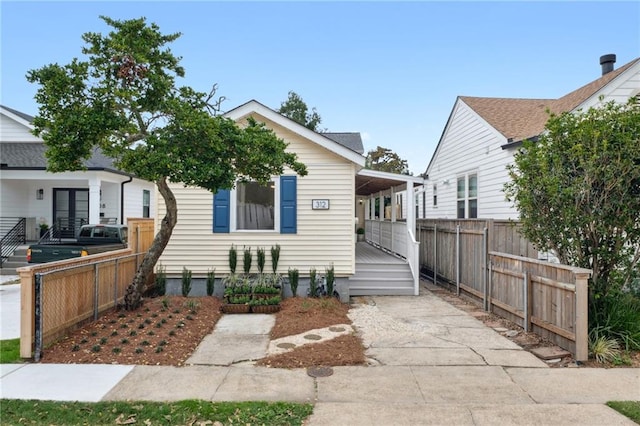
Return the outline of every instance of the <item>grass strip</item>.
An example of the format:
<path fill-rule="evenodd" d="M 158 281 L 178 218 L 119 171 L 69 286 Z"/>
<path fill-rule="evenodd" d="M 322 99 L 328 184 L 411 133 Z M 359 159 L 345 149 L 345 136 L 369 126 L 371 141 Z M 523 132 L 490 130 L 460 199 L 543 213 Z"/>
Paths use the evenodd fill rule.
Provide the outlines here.
<path fill-rule="evenodd" d="M 0 363 L 2 364 L 15 363 L 22 362 L 20 355 L 20 338 L 15 338 L 17 339 L 0 340 Z"/>
<path fill-rule="evenodd" d="M 44 424 L 51 425 L 104 425 L 125 424 L 158 425 L 211 424 L 218 422 L 224 425 L 302 425 L 305 420 L 313 411 L 313 404 L 307 404 L 280 402 L 214 402 L 199 400 L 185 400 L 174 402 L 150 402 L 142 401 L 86 403 L 82 402 L 66 402 L 23 400 L 6 400 L 2 401 L 2 425 Z"/>
<path fill-rule="evenodd" d="M 611 401 L 606 403 L 607 405 L 640 425 L 640 401 Z"/>

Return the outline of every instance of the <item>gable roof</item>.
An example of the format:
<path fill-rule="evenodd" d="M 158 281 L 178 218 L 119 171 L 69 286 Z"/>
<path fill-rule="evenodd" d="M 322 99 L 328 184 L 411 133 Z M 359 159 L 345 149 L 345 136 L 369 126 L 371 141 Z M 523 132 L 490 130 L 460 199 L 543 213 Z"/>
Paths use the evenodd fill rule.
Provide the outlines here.
<path fill-rule="evenodd" d="M 354 132 L 323 132 L 321 134 L 346 147 L 360 154 L 364 154 L 364 149 L 362 139 L 360 133 Z"/>
<path fill-rule="evenodd" d="M 34 117 L 32 116 L 9 107 L 2 105 L 0 105 L 0 109 L 1 108 L 16 116 L 24 121 L 25 122 L 21 124 L 31 125 L 33 123 Z"/>
<path fill-rule="evenodd" d="M 543 132 L 549 117 L 546 111 L 547 109 L 555 114 L 559 114 L 574 110 L 634 64 L 640 61 L 640 57 L 605 75 L 569 93 L 558 99 L 531 99 L 471 97 L 463 96 L 459 98 L 506 138 L 516 142 L 535 137 Z"/>
<path fill-rule="evenodd" d="M 343 144 L 325 134 L 313 131 L 291 119 L 280 114 L 255 100 L 251 100 L 225 113 L 226 117 L 236 120 L 249 116 L 255 113 L 297 134 L 352 162 L 361 167 L 365 166 L 365 157 L 350 147 Z M 349 139 L 353 143 L 353 137 L 341 137 L 335 135 L 348 135 L 348 133 L 339 134 L 337 133 L 329 133 L 339 140 L 344 140 Z"/>

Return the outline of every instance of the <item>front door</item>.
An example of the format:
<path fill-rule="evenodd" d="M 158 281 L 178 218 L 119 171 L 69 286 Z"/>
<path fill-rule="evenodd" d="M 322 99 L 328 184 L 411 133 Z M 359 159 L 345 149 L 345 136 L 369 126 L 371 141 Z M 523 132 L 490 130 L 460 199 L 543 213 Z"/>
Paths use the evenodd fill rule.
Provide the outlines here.
<path fill-rule="evenodd" d="M 89 222 L 89 189 L 58 189 L 54 188 L 53 193 L 53 201 L 54 223 L 62 238 L 76 238 L 80 226 Z"/>

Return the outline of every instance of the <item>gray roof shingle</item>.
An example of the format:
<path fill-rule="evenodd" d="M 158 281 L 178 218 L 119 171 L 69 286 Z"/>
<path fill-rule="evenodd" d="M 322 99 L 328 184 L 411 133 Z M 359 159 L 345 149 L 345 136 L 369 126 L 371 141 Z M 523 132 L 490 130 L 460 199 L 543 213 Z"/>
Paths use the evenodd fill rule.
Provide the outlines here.
<path fill-rule="evenodd" d="M 321 134 L 347 148 L 360 154 L 364 154 L 364 149 L 362 139 L 360 133 L 354 132 L 326 132 Z"/>

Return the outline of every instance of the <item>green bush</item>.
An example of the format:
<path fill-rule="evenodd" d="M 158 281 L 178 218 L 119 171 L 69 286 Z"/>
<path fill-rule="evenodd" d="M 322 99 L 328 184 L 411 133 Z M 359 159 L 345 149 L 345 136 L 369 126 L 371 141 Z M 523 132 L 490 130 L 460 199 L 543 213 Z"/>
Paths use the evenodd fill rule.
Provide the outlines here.
<path fill-rule="evenodd" d="M 245 275 L 248 275 L 250 272 L 252 260 L 252 255 L 250 246 L 249 248 L 245 247 L 243 251 L 243 268 Z"/>
<path fill-rule="evenodd" d="M 280 247 L 277 243 L 276 246 L 271 247 L 271 252 L 272 266 L 272 270 L 274 274 L 277 272 L 278 262 L 279 264 L 280 251 Z"/>
<path fill-rule="evenodd" d="M 615 293 L 617 294 L 606 296 L 600 305 L 600 309 L 597 313 L 592 310 L 589 314 L 590 320 L 590 333 L 616 340 L 620 342 L 625 350 L 640 350 L 640 299 L 629 293 Z"/>
<path fill-rule="evenodd" d="M 159 296 L 164 296 L 166 293 L 166 282 L 167 284 L 166 268 L 165 268 L 160 264 L 157 271 L 156 276 L 156 290 Z"/>
<path fill-rule="evenodd" d="M 335 275 L 334 267 L 332 263 L 331 267 L 325 270 L 327 296 L 332 297 L 334 293 Z"/>
<path fill-rule="evenodd" d="M 229 266 L 231 273 L 231 274 L 235 274 L 236 269 L 237 265 L 237 250 L 233 244 L 232 243 L 228 256 Z"/>
<path fill-rule="evenodd" d="M 266 257 L 264 248 L 258 247 L 257 250 L 257 263 L 258 269 L 260 274 L 263 274 L 265 264 L 266 260 Z"/>
<path fill-rule="evenodd" d="M 192 271 L 189 270 L 185 267 L 183 267 L 182 276 L 182 296 L 187 297 L 191 290 Z"/>
<path fill-rule="evenodd" d="M 316 269 L 311 267 L 310 271 L 309 284 L 309 296 L 312 297 L 318 297 L 318 289 L 317 280 Z"/>
<path fill-rule="evenodd" d="M 208 296 L 212 296 L 214 292 L 215 284 L 215 267 L 213 270 L 209 270 L 207 273 L 206 287 L 206 291 Z"/>
<path fill-rule="evenodd" d="M 288 279 L 289 283 L 292 293 L 293 297 L 297 297 L 297 293 L 299 278 L 299 273 L 298 269 L 295 269 L 289 268 L 288 273 Z"/>

